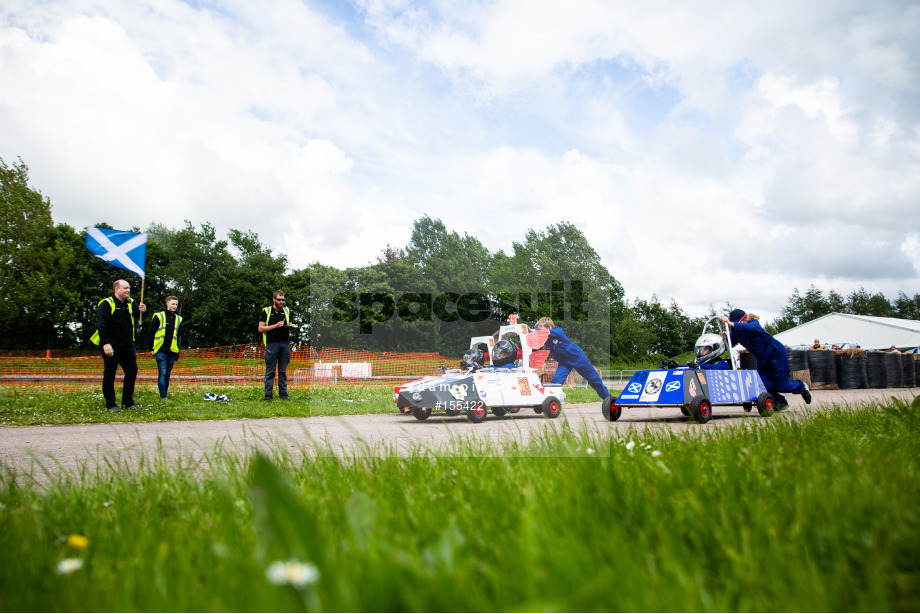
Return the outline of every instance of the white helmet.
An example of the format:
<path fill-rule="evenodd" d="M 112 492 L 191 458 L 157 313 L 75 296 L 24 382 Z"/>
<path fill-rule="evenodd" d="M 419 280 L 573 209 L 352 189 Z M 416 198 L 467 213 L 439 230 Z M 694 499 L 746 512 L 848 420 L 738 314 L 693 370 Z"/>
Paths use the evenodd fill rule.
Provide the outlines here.
<path fill-rule="evenodd" d="M 701 365 L 716 362 L 727 349 L 724 338 L 717 334 L 707 333 L 699 337 L 695 345 L 695 358 L 697 363 Z"/>

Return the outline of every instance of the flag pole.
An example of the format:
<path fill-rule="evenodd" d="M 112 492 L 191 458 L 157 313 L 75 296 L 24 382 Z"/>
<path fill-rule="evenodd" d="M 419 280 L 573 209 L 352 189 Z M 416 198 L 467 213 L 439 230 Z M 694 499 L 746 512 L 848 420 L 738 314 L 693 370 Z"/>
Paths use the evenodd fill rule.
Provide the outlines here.
<path fill-rule="evenodd" d="M 145 279 L 146 278 L 142 277 L 142 281 L 140 295 L 140 303 L 143 304 L 144 285 Z M 143 312 L 139 312 L 139 326 L 142 322 Z"/>

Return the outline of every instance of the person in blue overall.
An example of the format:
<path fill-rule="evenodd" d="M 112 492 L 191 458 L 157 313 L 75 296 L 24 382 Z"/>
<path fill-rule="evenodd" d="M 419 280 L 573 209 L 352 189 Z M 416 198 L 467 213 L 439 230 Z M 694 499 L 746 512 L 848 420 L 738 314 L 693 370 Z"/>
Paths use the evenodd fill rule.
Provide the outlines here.
<path fill-rule="evenodd" d="M 783 409 L 789 404 L 781 393 L 786 392 L 801 395 L 807 404 L 811 404 L 811 394 L 807 385 L 802 381 L 789 379 L 789 369 L 788 356 L 785 346 L 766 332 L 759 323 L 757 316 L 746 314 L 742 309 L 733 309 L 727 317 L 723 316 L 720 320 L 728 324 L 731 330 L 731 342 L 741 344 L 757 359 L 757 371 L 768 392 L 774 397 L 777 411 Z"/>
<path fill-rule="evenodd" d="M 550 384 L 560 385 L 564 383 L 569 374 L 573 369 L 582 376 L 603 400 L 612 395 L 604 385 L 598 372 L 588 359 L 582 349 L 568 338 L 562 328 L 555 327 L 553 320 L 548 317 L 543 317 L 535 323 L 535 329 L 549 329 L 549 335 L 544 347 L 549 350 L 551 356 L 559 365 Z"/>

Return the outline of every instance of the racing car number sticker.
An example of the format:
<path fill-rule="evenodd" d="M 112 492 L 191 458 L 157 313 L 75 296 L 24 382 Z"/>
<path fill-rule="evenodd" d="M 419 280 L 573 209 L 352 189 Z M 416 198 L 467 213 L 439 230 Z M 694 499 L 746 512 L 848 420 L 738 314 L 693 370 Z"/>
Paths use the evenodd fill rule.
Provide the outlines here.
<path fill-rule="evenodd" d="M 644 389 L 640 397 L 640 402 L 647 403 L 653 403 L 657 401 L 661 393 L 667 372 L 665 371 L 657 371 L 649 373 Z"/>

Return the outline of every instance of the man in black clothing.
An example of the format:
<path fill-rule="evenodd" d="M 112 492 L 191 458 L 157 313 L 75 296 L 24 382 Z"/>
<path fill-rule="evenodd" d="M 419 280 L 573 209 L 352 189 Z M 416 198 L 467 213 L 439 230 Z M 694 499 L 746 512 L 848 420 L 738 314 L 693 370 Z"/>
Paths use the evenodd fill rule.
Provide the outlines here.
<path fill-rule="evenodd" d="M 265 352 L 264 400 L 272 401 L 274 379 L 277 365 L 279 397 L 283 400 L 288 400 L 286 369 L 291 357 L 291 353 L 289 341 L 290 328 L 298 328 L 295 324 L 290 321 L 290 311 L 285 305 L 285 296 L 283 291 L 278 290 L 273 293 L 273 304 L 260 312 L 258 320 L 258 330 L 262 335 Z"/>
<path fill-rule="evenodd" d="M 147 335 L 147 342 L 152 348 L 152 354 L 156 361 L 158 369 L 158 390 L 161 398 L 166 400 L 171 372 L 175 363 L 179 357 L 179 340 L 180 330 L 185 331 L 189 322 L 177 313 L 179 299 L 175 296 L 167 296 L 165 302 L 166 307 L 165 311 L 157 312 L 152 315 Z"/>
<path fill-rule="evenodd" d="M 114 382 L 118 366 L 121 366 L 124 376 L 122 395 L 122 407 L 126 409 L 145 409 L 135 404 L 133 397 L 136 376 L 138 371 L 135 344 L 135 309 L 130 294 L 130 285 L 124 280 L 117 280 L 113 285 L 113 296 L 100 301 L 97 310 L 97 332 L 94 338 L 102 348 L 104 367 L 102 389 L 107 409 L 112 412 L 120 412 L 116 400 Z M 142 302 L 137 309 L 141 314 L 147 310 Z"/>

